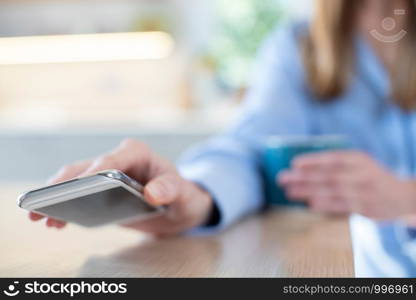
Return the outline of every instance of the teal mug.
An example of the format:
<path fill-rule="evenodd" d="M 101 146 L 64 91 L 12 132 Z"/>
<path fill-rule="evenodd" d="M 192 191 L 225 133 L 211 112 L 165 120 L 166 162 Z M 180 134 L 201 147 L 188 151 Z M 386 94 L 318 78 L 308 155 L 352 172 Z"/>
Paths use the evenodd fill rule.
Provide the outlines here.
<path fill-rule="evenodd" d="M 277 183 L 277 176 L 281 171 L 289 169 L 294 158 L 303 154 L 322 151 L 333 151 L 347 149 L 347 140 L 344 136 L 338 135 L 320 135 L 318 136 L 275 136 L 267 139 L 262 157 L 263 169 L 265 184 L 266 199 L 268 205 L 297 205 L 304 206 L 303 203 L 290 201 L 286 196 L 284 191 Z"/>

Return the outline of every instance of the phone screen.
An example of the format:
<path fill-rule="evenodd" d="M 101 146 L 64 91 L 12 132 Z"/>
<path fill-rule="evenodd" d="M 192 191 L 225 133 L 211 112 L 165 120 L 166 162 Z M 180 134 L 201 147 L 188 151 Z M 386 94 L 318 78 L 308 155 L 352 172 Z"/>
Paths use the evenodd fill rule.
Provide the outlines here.
<path fill-rule="evenodd" d="M 35 211 L 40 213 L 57 219 L 74 223 L 89 227 L 99 226 L 120 221 L 125 219 L 147 215 L 156 210 L 138 197 L 122 187 L 116 187 L 107 190 L 91 194 L 67 201 L 36 209 Z"/>

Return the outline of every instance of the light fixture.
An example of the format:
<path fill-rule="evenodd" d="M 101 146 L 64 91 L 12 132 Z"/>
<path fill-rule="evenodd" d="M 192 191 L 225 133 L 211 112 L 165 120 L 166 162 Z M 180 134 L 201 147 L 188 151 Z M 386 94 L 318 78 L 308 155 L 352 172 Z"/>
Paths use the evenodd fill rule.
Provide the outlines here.
<path fill-rule="evenodd" d="M 0 65 L 31 64 L 82 62 L 116 61 L 125 60 L 151 60 L 167 58 L 173 52 L 174 42 L 172 38 L 168 33 L 162 32 L 129 32 L 124 33 L 83 34 L 75 35 L 36 36 L 20 37 L 8 37 L 0 38 Z"/>

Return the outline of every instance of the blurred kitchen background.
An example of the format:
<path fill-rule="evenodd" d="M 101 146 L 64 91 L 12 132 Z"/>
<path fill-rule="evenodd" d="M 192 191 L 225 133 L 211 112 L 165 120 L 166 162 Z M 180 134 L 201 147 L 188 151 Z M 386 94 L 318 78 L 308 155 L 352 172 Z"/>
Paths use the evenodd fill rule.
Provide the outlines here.
<path fill-rule="evenodd" d="M 263 38 L 274 28 L 293 18 L 301 18 L 310 13 L 311 1 L 271 0 L 0 0 L 0 152 L 0 181 L 43 181 L 65 163 L 95 156 L 114 147 L 125 137 L 134 137 L 149 143 L 154 150 L 173 160 L 191 144 L 196 143 L 222 130 L 232 118 L 243 99 L 249 85 L 250 71 L 255 53 Z"/>

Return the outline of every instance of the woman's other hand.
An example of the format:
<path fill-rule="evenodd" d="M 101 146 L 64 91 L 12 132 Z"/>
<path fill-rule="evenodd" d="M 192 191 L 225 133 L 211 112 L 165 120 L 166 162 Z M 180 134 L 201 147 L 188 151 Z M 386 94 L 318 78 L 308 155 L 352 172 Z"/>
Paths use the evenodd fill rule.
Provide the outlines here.
<path fill-rule="evenodd" d="M 298 201 L 304 201 L 314 210 L 331 213 L 358 213 L 371 218 L 383 220 L 394 219 L 402 216 L 416 213 L 416 182 L 400 179 L 385 169 L 366 154 L 355 151 L 338 151 L 336 152 L 323 152 L 303 155 L 295 159 L 290 170 L 282 172 L 278 177 L 278 183 L 284 187 L 289 198 Z"/>

